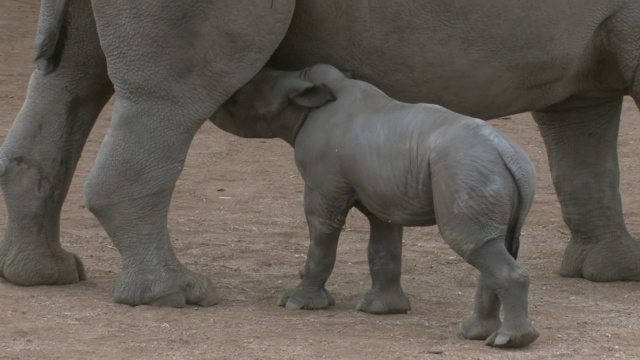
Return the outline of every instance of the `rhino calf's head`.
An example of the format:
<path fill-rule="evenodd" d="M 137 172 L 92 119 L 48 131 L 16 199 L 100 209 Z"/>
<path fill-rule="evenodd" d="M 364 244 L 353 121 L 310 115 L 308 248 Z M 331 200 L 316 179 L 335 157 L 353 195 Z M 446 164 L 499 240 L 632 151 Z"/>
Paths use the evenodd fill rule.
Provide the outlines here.
<path fill-rule="evenodd" d="M 215 125 L 225 131 L 238 136 L 248 138 L 281 138 L 291 143 L 299 125 L 303 122 L 309 110 L 321 107 L 337 99 L 329 88 L 323 84 L 316 84 L 300 79 L 304 71 L 287 72 L 268 69 L 264 69 L 238 90 L 224 103 L 217 110 L 210 119 Z"/>

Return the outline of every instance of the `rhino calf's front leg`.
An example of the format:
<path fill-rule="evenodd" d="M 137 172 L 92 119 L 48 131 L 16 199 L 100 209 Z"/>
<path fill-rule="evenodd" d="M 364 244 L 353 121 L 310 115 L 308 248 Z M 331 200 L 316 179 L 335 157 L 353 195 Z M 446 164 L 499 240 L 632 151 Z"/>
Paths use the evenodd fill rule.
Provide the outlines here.
<path fill-rule="evenodd" d="M 370 224 L 370 237 L 368 247 L 368 259 L 372 284 L 372 288 L 355 308 L 359 311 L 375 314 L 406 313 L 411 309 L 410 302 L 403 290 L 401 284 L 402 256 L 402 243 L 403 227 L 383 221 L 372 214 L 362 206 L 357 206 L 367 217 Z"/>
<path fill-rule="evenodd" d="M 304 204 L 310 235 L 310 244 L 301 282 L 297 287 L 287 292 L 280 299 L 277 305 L 291 309 L 323 309 L 335 304 L 335 301 L 326 289 L 325 284 L 332 272 L 335 262 L 339 236 L 346 219 L 347 214 L 350 207 L 347 200 L 332 196 L 323 195 L 307 186 L 305 190 Z"/>

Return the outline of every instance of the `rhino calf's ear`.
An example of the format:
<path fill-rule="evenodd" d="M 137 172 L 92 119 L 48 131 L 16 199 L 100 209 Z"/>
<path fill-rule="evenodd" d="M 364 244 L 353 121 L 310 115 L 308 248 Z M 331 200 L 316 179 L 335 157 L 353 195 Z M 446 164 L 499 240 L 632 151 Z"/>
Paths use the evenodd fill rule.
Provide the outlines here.
<path fill-rule="evenodd" d="M 330 89 L 324 83 L 319 85 L 313 85 L 306 88 L 290 96 L 290 99 L 295 103 L 306 108 L 316 108 L 321 107 L 327 104 L 327 103 L 335 101 L 336 97 Z"/>

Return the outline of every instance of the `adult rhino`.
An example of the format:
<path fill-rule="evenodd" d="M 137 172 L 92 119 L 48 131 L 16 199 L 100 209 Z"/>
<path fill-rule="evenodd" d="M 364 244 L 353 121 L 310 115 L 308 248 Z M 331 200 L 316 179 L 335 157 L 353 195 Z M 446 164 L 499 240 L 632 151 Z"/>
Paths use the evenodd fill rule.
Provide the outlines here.
<path fill-rule="evenodd" d="M 617 139 L 622 99 L 627 93 L 640 100 L 637 69 L 640 57 L 640 2 L 603 0 L 531 1 L 418 0 L 390 1 L 199 0 L 179 1 L 157 0 L 43 0 L 38 34 L 39 68 L 33 72 L 24 104 L 1 149 L 0 178 L 9 216 L 5 237 L 0 244 L 0 274 L 10 282 L 23 285 L 74 283 L 85 277 L 81 261 L 59 245 L 59 216 L 80 152 L 99 112 L 114 93 L 116 97 L 112 123 L 84 189 L 87 203 L 123 256 L 123 272 L 115 287 L 115 300 L 120 303 L 182 306 L 186 303 L 213 305 L 219 300 L 210 279 L 187 270 L 178 260 L 172 248 L 167 229 L 167 209 L 192 138 L 203 122 L 271 58 L 270 66 L 284 69 L 299 68 L 323 62 L 348 70 L 403 102 L 433 102 L 471 116 L 487 119 L 532 110 L 548 149 L 554 182 L 571 236 L 560 274 L 598 281 L 640 280 L 640 248 L 624 226 L 618 184 Z"/>

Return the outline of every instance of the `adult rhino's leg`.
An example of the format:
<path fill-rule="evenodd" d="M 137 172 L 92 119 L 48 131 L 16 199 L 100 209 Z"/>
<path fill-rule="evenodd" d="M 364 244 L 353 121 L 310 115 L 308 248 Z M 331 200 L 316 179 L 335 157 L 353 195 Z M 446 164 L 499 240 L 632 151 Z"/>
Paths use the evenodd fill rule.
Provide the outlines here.
<path fill-rule="evenodd" d="M 402 256 L 402 226 L 394 225 L 379 219 L 365 209 L 361 209 L 368 219 L 370 224 L 370 238 L 368 248 L 368 259 L 372 284 L 372 288 L 355 308 L 360 311 L 377 314 L 400 313 L 406 313 L 411 309 L 410 302 L 403 290 L 401 284 Z"/>
<path fill-rule="evenodd" d="M 131 305 L 148 304 L 152 305 L 182 307 L 188 303 L 206 306 L 217 304 L 218 297 L 212 282 L 205 276 L 189 271 L 178 261 L 171 244 L 167 227 L 168 210 L 175 183 L 181 171 L 192 138 L 201 123 L 198 119 L 181 119 L 180 111 L 184 106 L 169 107 L 151 99 L 146 98 L 136 103 L 118 97 L 114 109 L 112 124 L 100 150 L 97 160 L 85 185 L 85 194 L 88 207 L 98 219 L 122 256 L 123 271 L 115 287 L 114 294 L 116 302 Z"/>
<path fill-rule="evenodd" d="M 58 69 L 47 75 L 38 69 L 32 73 L 25 102 L 10 130 L 0 151 L 0 180 L 8 212 L 8 222 L 4 238 L 0 243 L 0 275 L 12 283 L 23 285 L 54 284 L 67 284 L 77 282 L 85 277 L 82 262 L 75 256 L 61 248 L 59 237 L 60 212 L 85 141 L 100 111 L 113 93 L 112 86 L 108 78 L 104 57 L 99 45 L 90 3 L 85 1 L 73 1 L 69 9 L 66 39 Z M 44 33 L 52 21 L 53 1 L 42 1 L 39 33 Z"/>
<path fill-rule="evenodd" d="M 284 35 L 293 9 L 293 1 L 150 1 L 111 0 L 94 2 L 94 13 L 102 46 L 116 91 L 116 102 L 111 126 L 85 186 L 87 205 L 100 221 L 122 256 L 123 271 L 115 287 L 116 302 L 132 305 L 145 304 L 181 307 L 186 304 L 213 305 L 219 301 L 211 280 L 187 269 L 178 260 L 171 245 L 167 227 L 167 214 L 175 184 L 182 170 L 189 146 L 196 131 L 218 106 L 261 68 Z"/>
<path fill-rule="evenodd" d="M 560 201 L 565 222 L 571 231 L 571 240 L 565 252 L 560 274 L 567 277 L 582 277 L 594 281 L 640 280 L 640 245 L 629 233 L 624 223 L 619 185 L 619 172 L 617 152 L 617 142 L 622 100 L 621 98 L 606 103 L 577 109 L 534 113 L 547 149 L 554 185 Z"/>

